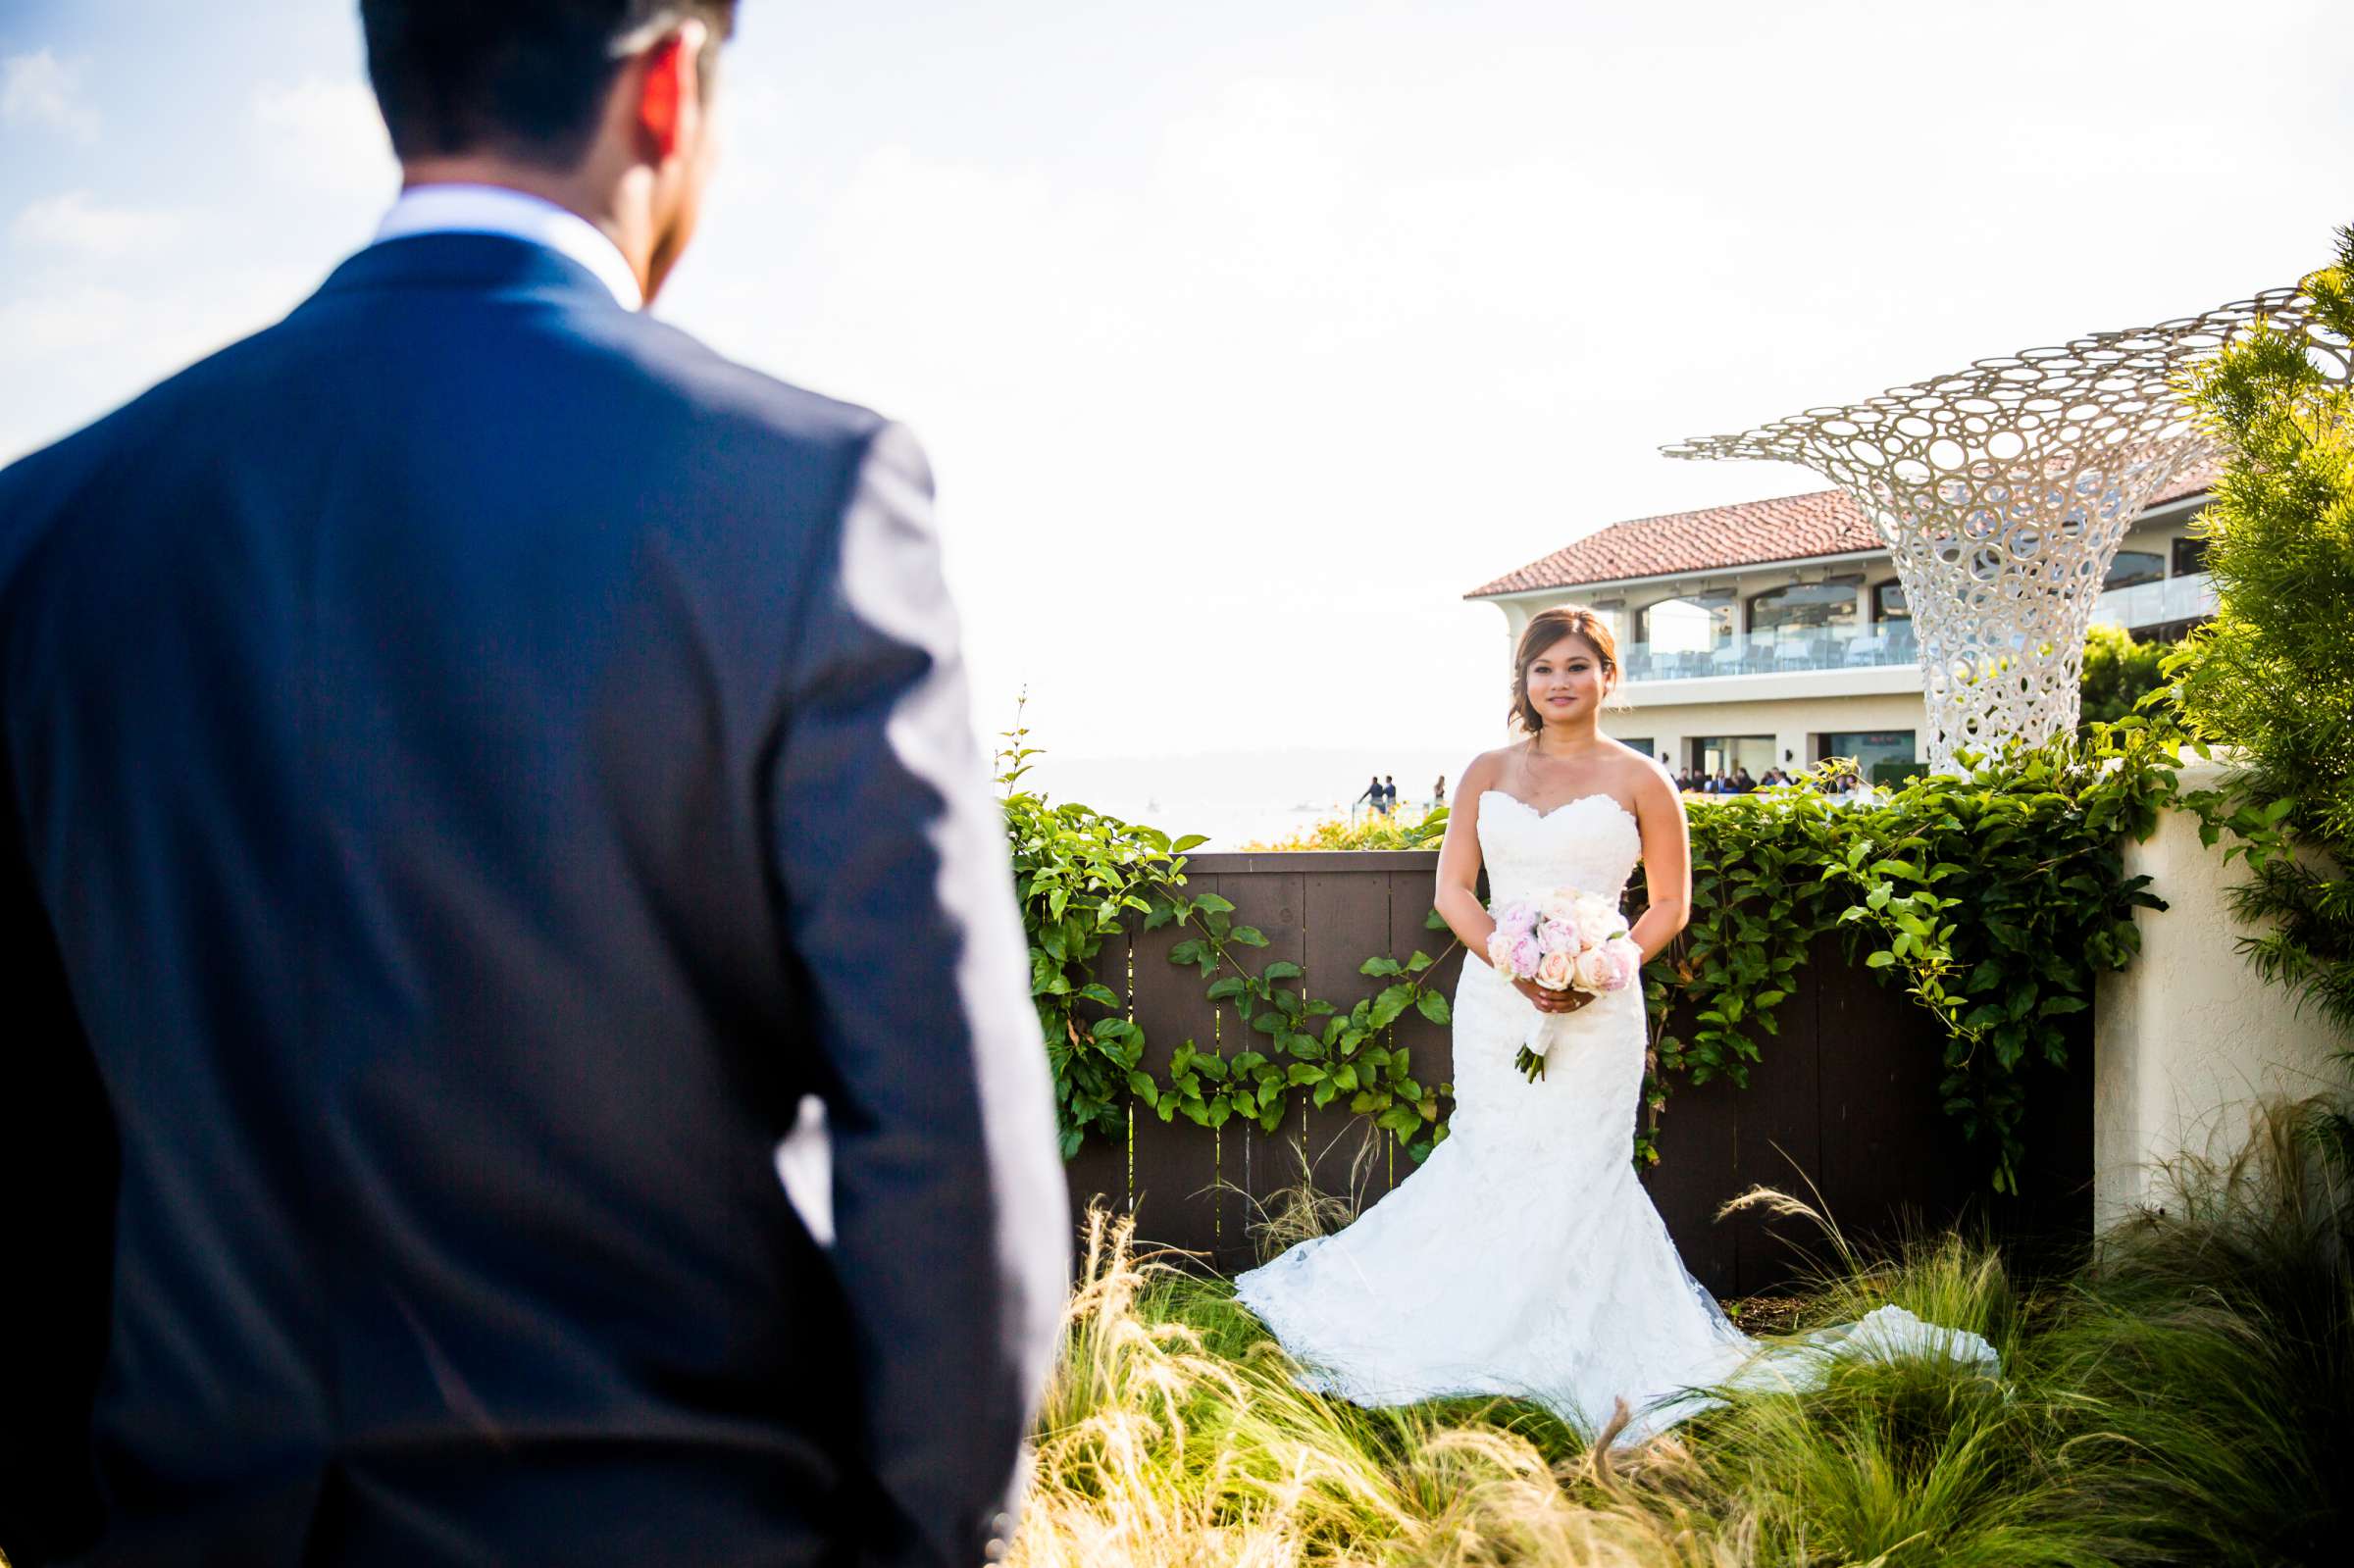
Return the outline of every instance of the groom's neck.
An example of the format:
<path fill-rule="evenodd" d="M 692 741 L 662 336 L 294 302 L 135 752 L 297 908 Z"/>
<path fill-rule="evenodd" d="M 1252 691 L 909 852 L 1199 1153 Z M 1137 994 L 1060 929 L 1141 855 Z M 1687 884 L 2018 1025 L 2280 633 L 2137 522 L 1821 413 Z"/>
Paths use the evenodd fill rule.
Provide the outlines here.
<path fill-rule="evenodd" d="M 402 164 L 402 189 L 456 183 L 495 186 L 534 196 L 574 213 L 605 233 L 618 247 L 644 290 L 648 282 L 652 248 L 652 226 L 642 191 L 625 175 L 618 177 L 604 160 L 591 156 L 577 170 L 559 171 L 489 153 L 463 153 L 416 159 Z"/>

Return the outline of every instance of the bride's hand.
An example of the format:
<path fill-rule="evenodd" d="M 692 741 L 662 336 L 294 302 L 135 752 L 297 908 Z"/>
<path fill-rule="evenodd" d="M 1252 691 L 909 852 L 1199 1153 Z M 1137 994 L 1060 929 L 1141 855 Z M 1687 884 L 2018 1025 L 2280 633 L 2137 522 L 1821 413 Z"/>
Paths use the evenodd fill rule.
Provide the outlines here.
<path fill-rule="evenodd" d="M 1575 990 L 1558 991 L 1539 986 L 1534 980 L 1520 979 L 1512 982 L 1513 986 L 1541 1012 L 1549 1014 L 1563 1014 L 1575 1012 L 1592 1000 L 1590 995 Z"/>

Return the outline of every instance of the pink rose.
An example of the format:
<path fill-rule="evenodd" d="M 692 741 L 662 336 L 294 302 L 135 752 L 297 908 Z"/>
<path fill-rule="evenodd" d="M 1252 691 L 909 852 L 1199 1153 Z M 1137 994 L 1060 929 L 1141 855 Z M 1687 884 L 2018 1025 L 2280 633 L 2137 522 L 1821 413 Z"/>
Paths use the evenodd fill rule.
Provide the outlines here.
<path fill-rule="evenodd" d="M 1588 949 L 1578 955 L 1574 964 L 1574 979 L 1578 989 L 1598 995 L 1612 988 L 1611 982 L 1614 973 L 1614 966 L 1604 949 L 1597 947 Z"/>
<path fill-rule="evenodd" d="M 1552 952 L 1543 955 L 1535 971 L 1536 983 L 1550 989 L 1560 990 L 1569 988 L 1576 960 L 1568 952 Z"/>
<path fill-rule="evenodd" d="M 1567 952 L 1574 953 L 1583 944 L 1578 927 L 1574 922 L 1559 922 L 1549 919 L 1538 928 L 1537 939 L 1541 951 L 1547 953 Z"/>
<path fill-rule="evenodd" d="M 1492 965 L 1501 972 L 1508 972 L 1510 967 L 1512 941 L 1510 935 L 1500 925 L 1491 935 L 1487 942 L 1487 954 Z"/>
<path fill-rule="evenodd" d="M 1578 930 L 1586 945 L 1598 945 L 1625 928 L 1623 918 L 1618 911 L 1596 899 L 1583 902 L 1578 915 Z"/>
<path fill-rule="evenodd" d="M 1630 940 L 1622 938 L 1608 944 L 1608 950 L 1618 973 L 1618 989 L 1634 986 L 1641 980 L 1642 957 L 1640 948 Z"/>
<path fill-rule="evenodd" d="M 1515 940 L 1533 932 L 1536 922 L 1536 914 L 1529 904 L 1523 901 L 1516 901 L 1504 907 L 1496 916 L 1499 928 L 1510 934 Z"/>
<path fill-rule="evenodd" d="M 1543 956 L 1533 936 L 1520 936 L 1514 943 L 1511 954 L 1512 972 L 1515 978 L 1524 978 L 1536 976 Z"/>

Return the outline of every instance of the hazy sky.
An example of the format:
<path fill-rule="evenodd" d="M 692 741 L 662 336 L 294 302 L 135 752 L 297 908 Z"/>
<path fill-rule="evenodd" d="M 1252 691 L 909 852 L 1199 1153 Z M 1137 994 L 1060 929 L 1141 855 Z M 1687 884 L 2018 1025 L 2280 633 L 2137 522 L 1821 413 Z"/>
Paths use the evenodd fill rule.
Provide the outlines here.
<path fill-rule="evenodd" d="M 1657 444 L 1862 395 L 1981 356 L 2185 314 L 2295 278 L 2354 215 L 2354 7 L 2316 0 L 1663 5 L 1291 0 L 795 6 L 748 0 L 721 87 L 727 148 L 702 233 L 657 309 L 734 357 L 909 421 L 932 451 L 984 725 L 997 729 L 1026 682 L 1039 737 L 1067 756 L 1361 744 L 1369 734 L 1471 751 L 1493 735 L 1503 679 L 1502 617 L 1460 593 L 1611 520 L 1820 486 L 1801 469 L 1670 463 Z M 395 182 L 348 4 L 0 1 L 0 460 L 53 439 L 187 360 L 281 314 L 368 233 Z"/>

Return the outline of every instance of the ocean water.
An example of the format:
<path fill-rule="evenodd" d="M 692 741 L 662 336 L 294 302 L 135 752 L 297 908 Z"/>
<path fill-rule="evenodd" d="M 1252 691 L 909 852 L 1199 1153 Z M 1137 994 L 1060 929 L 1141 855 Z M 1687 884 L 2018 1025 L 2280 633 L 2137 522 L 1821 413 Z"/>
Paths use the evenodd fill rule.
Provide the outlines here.
<path fill-rule="evenodd" d="M 1418 814 L 1442 777 L 1452 801 L 1456 777 L 1474 753 L 1404 746 L 1389 748 L 1203 752 L 1178 756 L 1122 758 L 1064 758 L 1051 753 L 1032 759 L 1034 771 L 1021 782 L 1057 803 L 1077 801 L 1125 820 L 1157 828 L 1175 836 L 1201 833 L 1210 838 L 1202 850 L 1237 848 L 1252 841 L 1274 840 L 1325 818 L 1347 817 L 1374 772 L 1396 776 L 1401 816 Z"/>

